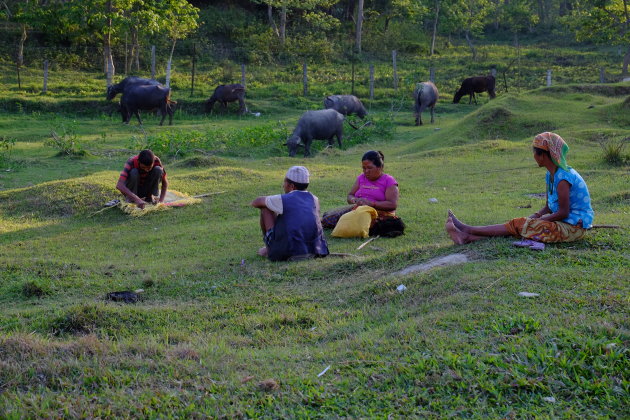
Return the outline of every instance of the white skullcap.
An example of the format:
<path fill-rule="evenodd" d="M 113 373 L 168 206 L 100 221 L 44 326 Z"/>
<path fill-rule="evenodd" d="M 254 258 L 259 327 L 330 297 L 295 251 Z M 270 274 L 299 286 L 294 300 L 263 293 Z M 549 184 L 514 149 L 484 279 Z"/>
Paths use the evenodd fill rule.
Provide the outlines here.
<path fill-rule="evenodd" d="M 289 180 L 295 182 L 293 183 L 308 184 L 309 182 L 309 172 L 307 168 L 303 166 L 292 166 L 287 172 L 285 177 Z"/>

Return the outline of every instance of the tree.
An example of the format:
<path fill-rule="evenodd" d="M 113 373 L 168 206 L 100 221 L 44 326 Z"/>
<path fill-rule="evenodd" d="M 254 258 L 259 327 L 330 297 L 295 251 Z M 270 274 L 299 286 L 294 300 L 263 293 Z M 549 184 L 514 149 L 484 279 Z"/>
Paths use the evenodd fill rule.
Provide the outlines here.
<path fill-rule="evenodd" d="M 16 63 L 19 68 L 23 66 L 24 58 L 24 47 L 28 34 L 29 29 L 38 22 L 40 8 L 37 0 L 4 0 L 0 2 L 0 18 L 8 22 L 15 24 L 19 29 L 20 36 L 17 44 L 16 59 Z"/>
<path fill-rule="evenodd" d="M 168 0 L 162 2 L 157 10 L 162 19 L 160 22 L 160 32 L 165 32 L 172 43 L 169 58 L 167 64 L 166 86 L 170 87 L 170 71 L 172 63 L 172 58 L 177 40 L 185 38 L 198 27 L 198 11 L 200 10 L 193 6 L 185 0 Z"/>
<path fill-rule="evenodd" d="M 286 31 L 289 14 L 302 15 L 305 21 L 312 26 L 318 26 L 326 29 L 337 26 L 338 20 L 329 15 L 329 14 L 317 9 L 329 9 L 341 0 L 252 0 L 253 3 L 267 5 L 267 13 L 270 26 L 278 36 L 282 46 L 286 45 Z M 273 18 L 273 8 L 279 10 L 279 27 L 277 27 Z"/>
<path fill-rule="evenodd" d="M 448 2 L 442 6 L 443 14 L 443 21 L 450 30 L 458 30 L 463 32 L 466 40 L 471 51 L 473 60 L 476 60 L 477 52 L 472 40 L 475 37 L 482 36 L 487 16 L 491 14 L 494 10 L 495 6 L 490 0 L 457 0 L 452 2 Z"/>
<path fill-rule="evenodd" d="M 360 54 L 361 52 L 361 44 L 362 28 L 364 16 L 363 17 L 364 7 L 364 0 L 358 0 L 357 14 L 356 25 L 356 33 L 355 48 L 357 53 Z"/>
<path fill-rule="evenodd" d="M 630 64 L 630 8 L 628 4 L 628 0 L 583 0 L 575 2 L 572 14 L 567 18 L 562 20 L 573 30 L 578 41 L 588 40 L 593 42 L 623 46 L 627 48 L 623 61 L 622 71 L 623 77 L 627 77 Z"/>

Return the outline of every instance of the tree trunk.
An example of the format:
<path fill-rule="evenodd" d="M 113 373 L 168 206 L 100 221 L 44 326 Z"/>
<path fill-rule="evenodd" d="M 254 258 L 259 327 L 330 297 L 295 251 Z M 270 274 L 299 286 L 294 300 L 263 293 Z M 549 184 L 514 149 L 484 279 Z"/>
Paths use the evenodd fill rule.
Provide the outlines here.
<path fill-rule="evenodd" d="M 433 24 L 433 30 L 431 46 L 430 52 L 430 56 L 434 55 L 436 38 L 437 36 L 438 20 L 439 16 L 440 2 L 441 1 L 437 0 L 435 2 L 435 18 Z"/>
<path fill-rule="evenodd" d="M 167 64 L 166 76 L 165 85 L 168 88 L 170 88 L 171 70 L 172 63 L 172 59 L 177 39 L 175 38 L 173 41 L 171 50 L 169 58 Z"/>
<path fill-rule="evenodd" d="M 361 52 L 361 44 L 362 32 L 363 18 L 364 0 L 358 0 L 357 20 L 356 27 L 356 40 L 355 45 L 356 51 L 359 55 Z"/>
<path fill-rule="evenodd" d="M 630 46 L 629 46 L 624 57 L 623 65 L 622 74 L 624 78 L 629 76 L 628 67 L 629 69 L 630 61 Z"/>
<path fill-rule="evenodd" d="M 104 38 L 104 46 L 103 50 L 104 56 L 104 72 L 113 78 L 115 72 L 115 68 L 113 62 L 113 58 L 111 52 L 111 42 L 112 20 L 111 15 L 113 12 L 112 2 L 108 0 L 107 5 L 107 9 L 108 13 L 107 20 L 107 32 Z"/>
<path fill-rule="evenodd" d="M 474 46 L 470 37 L 470 33 L 467 29 L 465 32 L 465 37 L 468 45 L 471 50 L 472 54 L 472 57 L 473 61 L 476 61 L 477 53 L 475 46 Z"/>
<path fill-rule="evenodd" d="M 286 36 L 286 26 L 287 12 L 287 8 L 286 3 L 283 3 L 281 10 L 280 19 L 280 39 L 281 43 L 284 47 L 285 44 Z"/>
<path fill-rule="evenodd" d="M 133 68 L 134 64 L 138 73 L 140 70 L 139 57 L 140 53 L 140 49 L 138 37 L 138 30 L 135 26 L 131 28 L 131 58 L 132 63 L 130 67 Z"/>
<path fill-rule="evenodd" d="M 273 9 L 271 5 L 272 4 L 268 4 L 267 12 L 269 24 L 270 26 L 273 30 L 276 35 L 276 36 L 280 37 L 279 31 L 277 27 L 273 18 Z"/>
<path fill-rule="evenodd" d="M 27 28 L 25 24 L 21 25 L 22 32 L 20 38 L 19 45 L 18 43 L 17 59 L 17 63 L 18 67 L 22 67 L 24 59 L 24 44 L 27 38 Z"/>

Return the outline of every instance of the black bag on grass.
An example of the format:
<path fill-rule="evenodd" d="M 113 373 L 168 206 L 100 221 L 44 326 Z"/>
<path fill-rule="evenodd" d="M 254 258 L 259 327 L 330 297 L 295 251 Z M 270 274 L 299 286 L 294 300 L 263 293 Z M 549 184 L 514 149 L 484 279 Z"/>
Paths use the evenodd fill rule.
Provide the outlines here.
<path fill-rule="evenodd" d="M 388 237 L 393 238 L 404 234 L 405 225 L 401 218 L 394 216 L 388 217 L 380 217 L 374 220 L 369 232 L 369 236 L 374 236 L 379 235 L 383 237 Z"/>

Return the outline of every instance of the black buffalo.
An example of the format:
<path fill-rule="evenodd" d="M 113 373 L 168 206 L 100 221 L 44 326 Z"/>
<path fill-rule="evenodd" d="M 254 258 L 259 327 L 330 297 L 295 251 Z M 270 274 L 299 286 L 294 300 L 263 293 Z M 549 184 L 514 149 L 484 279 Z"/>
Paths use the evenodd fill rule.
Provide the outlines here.
<path fill-rule="evenodd" d="M 428 81 L 426 82 L 418 83 L 414 92 L 415 126 L 422 125 L 421 114 L 427 107 L 430 109 L 431 119 L 431 123 L 434 123 L 434 108 L 439 96 L 437 88 L 432 82 Z"/>
<path fill-rule="evenodd" d="M 336 136 L 340 149 L 342 144 L 343 126 L 344 116 L 340 113 L 333 109 L 325 109 L 327 110 L 306 111 L 300 118 L 293 132 L 287 141 L 288 150 L 291 157 L 295 156 L 299 144 L 301 143 L 305 146 L 304 157 L 310 156 L 310 147 L 313 140 L 328 140 L 329 145 L 333 145 L 333 137 Z"/>
<path fill-rule="evenodd" d="M 163 86 L 145 85 L 130 85 L 124 90 L 121 102 L 121 112 L 126 123 L 129 123 L 131 116 L 135 114 L 140 124 L 142 124 L 138 110 L 152 110 L 157 108 L 161 112 L 162 118 L 159 125 L 162 125 L 167 113 L 169 116 L 169 125 L 172 125 L 173 111 L 172 105 L 177 103 L 170 100 L 170 89 Z"/>
<path fill-rule="evenodd" d="M 367 111 L 360 100 L 355 95 L 332 95 L 325 98 L 324 103 L 324 109 L 334 109 L 344 115 L 350 115 L 354 114 L 363 119 L 367 113 Z"/>
<path fill-rule="evenodd" d="M 216 87 L 213 94 L 205 103 L 205 112 L 208 113 L 212 111 L 214 105 L 217 101 L 223 105 L 224 109 L 228 108 L 226 103 L 238 101 L 239 103 L 239 113 L 243 114 L 247 112 L 247 108 L 245 102 L 245 87 L 241 84 L 231 84 L 229 85 L 220 85 Z"/>
<path fill-rule="evenodd" d="M 477 104 L 475 93 L 479 93 L 487 91 L 491 99 L 496 97 L 495 90 L 495 77 L 491 75 L 487 76 L 479 76 L 467 78 L 463 81 L 459 90 L 454 95 L 453 103 L 459 103 L 462 96 L 469 95 L 469 105 L 474 100 Z"/>
<path fill-rule="evenodd" d="M 154 85 L 159 86 L 161 84 L 155 80 L 143 78 L 135 76 L 129 76 L 124 79 L 120 82 L 112 85 L 107 88 L 107 100 L 113 100 L 118 93 L 123 93 L 126 87 L 132 85 Z"/>

